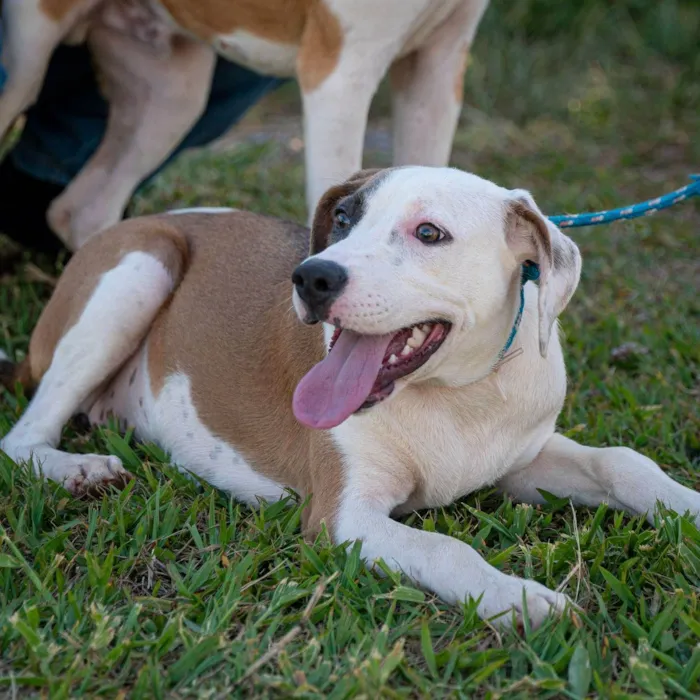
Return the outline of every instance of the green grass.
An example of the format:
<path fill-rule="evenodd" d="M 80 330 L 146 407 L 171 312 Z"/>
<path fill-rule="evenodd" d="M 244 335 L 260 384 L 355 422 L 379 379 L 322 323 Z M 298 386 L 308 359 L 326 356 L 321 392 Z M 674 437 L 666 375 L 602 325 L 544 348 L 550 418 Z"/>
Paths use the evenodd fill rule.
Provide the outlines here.
<path fill-rule="evenodd" d="M 655 525 L 603 508 L 574 510 L 565 499 L 540 508 L 515 505 L 491 492 L 477 493 L 448 509 L 415 514 L 405 519 L 411 526 L 447 533 L 471 544 L 496 566 L 565 590 L 585 609 L 580 621 L 554 620 L 537 632 L 497 634 L 476 617 L 473 604 L 451 608 L 393 574 L 382 578 L 360 565 L 357 547 L 348 553 L 322 538 L 311 547 L 299 537 L 299 507 L 294 502 L 264 506 L 256 513 L 203 485 L 194 484 L 169 467 L 162 453 L 105 429 L 82 435 L 68 428 L 64 445 L 77 452 L 98 449 L 117 454 L 139 478 L 124 491 L 93 502 L 72 500 L 59 486 L 42 482 L 0 457 L 0 693 L 10 697 L 360 697 L 525 697 L 696 698 L 700 693 L 700 532 L 676 514 L 659 515 Z M 631 1 L 615 4 L 589 1 L 509 3 L 500 0 L 487 12 L 466 84 L 468 104 L 456 141 L 453 163 L 510 186 L 527 187 L 548 213 L 604 208 L 652 197 L 684 184 L 687 173 L 700 170 L 700 61 L 696 43 L 700 11 L 693 3 Z M 700 206 L 688 202 L 656 217 L 572 232 L 584 254 L 583 282 L 562 319 L 571 385 L 560 428 L 590 445 L 624 444 L 643 451 L 682 483 L 700 489 Z M 229 204 L 303 220 L 302 157 L 280 143 L 186 156 L 136 199 L 137 212 L 150 212 L 167 206 Z M 49 289 L 18 272 L 1 278 L 2 346 L 20 358 Z M 250 120 L 295 114 L 296 99 L 289 89 L 267 102 Z M 4 434 L 26 402 L 6 393 L 0 423 Z M 381 93 L 374 114 L 381 126 L 387 97 Z M 387 163 L 387 153 L 373 152 L 369 162 Z M 621 358 L 615 350 L 627 343 L 637 344 Z"/>

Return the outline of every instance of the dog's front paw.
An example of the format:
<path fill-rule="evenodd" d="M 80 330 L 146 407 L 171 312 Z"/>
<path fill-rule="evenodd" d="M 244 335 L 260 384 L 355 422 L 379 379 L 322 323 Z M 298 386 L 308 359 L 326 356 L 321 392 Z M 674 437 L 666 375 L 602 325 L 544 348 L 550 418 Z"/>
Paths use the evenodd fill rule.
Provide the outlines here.
<path fill-rule="evenodd" d="M 522 625 L 524 621 L 526 608 L 530 627 L 536 630 L 550 615 L 561 616 L 568 607 L 575 609 L 575 604 L 564 594 L 556 592 L 537 582 L 512 576 L 503 575 L 493 590 L 482 599 L 483 617 L 490 618 L 491 623 L 502 628 L 510 628 L 514 624 L 518 627 Z"/>
<path fill-rule="evenodd" d="M 62 482 L 64 487 L 74 496 L 97 496 L 111 486 L 121 489 L 134 477 L 123 466 L 119 458 L 112 456 L 87 454 L 85 455 L 70 455 L 70 463 L 65 465 L 66 473 Z"/>

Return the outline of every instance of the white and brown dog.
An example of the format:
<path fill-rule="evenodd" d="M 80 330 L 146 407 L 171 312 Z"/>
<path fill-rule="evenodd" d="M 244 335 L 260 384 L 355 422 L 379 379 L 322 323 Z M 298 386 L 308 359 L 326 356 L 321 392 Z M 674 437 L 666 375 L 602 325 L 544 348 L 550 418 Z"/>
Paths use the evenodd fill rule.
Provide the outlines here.
<path fill-rule="evenodd" d="M 28 356 L 9 377 L 39 387 L 23 416 L 2 442 L 2 449 L 15 460 L 29 460 L 74 493 L 129 478 L 116 456 L 68 454 L 56 449 L 65 423 L 78 411 L 100 424 L 112 413 L 134 429 L 141 440 L 158 442 L 177 464 L 247 503 L 281 498 L 287 487 L 310 499 L 302 520 L 306 532 L 315 533 L 324 520 L 336 542 L 360 539 L 365 560 L 382 559 L 450 602 L 480 596 L 479 613 L 487 618 L 512 609 L 522 616 L 524 594 L 533 624 L 539 624 L 551 610 L 562 611 L 568 598 L 535 582 L 500 573 L 462 541 L 402 525 L 391 516 L 422 508 L 443 506 L 492 483 L 515 498 L 534 504 L 542 501 L 538 487 L 590 507 L 605 501 L 630 512 L 653 514 L 656 502 L 700 519 L 700 495 L 670 479 L 653 461 L 627 448 L 587 448 L 554 432 L 567 387 L 556 321 L 577 287 L 581 263 L 577 246 L 544 217 L 526 190 L 507 190 L 468 173 L 446 168 L 409 167 L 360 173 L 324 194 L 316 213 L 310 239 L 307 229 L 291 223 L 238 211 L 187 211 L 129 220 L 87 242 L 69 263 L 31 338 Z M 540 270 L 539 286 L 526 281 L 523 270 Z"/>
<path fill-rule="evenodd" d="M 107 131 L 96 153 L 49 209 L 47 221 L 72 251 L 97 232 L 118 222 L 136 186 L 168 157 L 203 112 L 207 102 L 216 52 L 261 73 L 283 77 L 296 75 L 302 90 L 306 152 L 307 203 L 310 215 L 323 192 L 361 168 L 364 134 L 371 99 L 384 75 L 390 71 L 393 91 L 394 164 L 447 165 L 462 103 L 462 89 L 467 53 L 489 0 L 3 0 L 2 11 L 5 33 L 2 60 L 8 72 L 8 81 L 0 98 L 0 136 L 5 134 L 17 116 L 36 99 L 51 55 L 58 44 L 88 42 L 111 111 Z"/>

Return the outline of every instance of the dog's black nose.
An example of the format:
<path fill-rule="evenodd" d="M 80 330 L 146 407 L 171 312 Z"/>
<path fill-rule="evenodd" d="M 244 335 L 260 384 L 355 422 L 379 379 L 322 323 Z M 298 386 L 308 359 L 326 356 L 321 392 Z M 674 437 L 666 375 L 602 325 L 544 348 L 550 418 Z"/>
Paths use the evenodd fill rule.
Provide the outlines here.
<path fill-rule="evenodd" d="M 298 266 L 292 274 L 292 281 L 300 298 L 307 306 L 309 312 L 319 320 L 324 320 L 329 306 L 340 294 L 348 282 L 348 274 L 346 269 L 335 262 L 319 259 L 311 259 Z"/>

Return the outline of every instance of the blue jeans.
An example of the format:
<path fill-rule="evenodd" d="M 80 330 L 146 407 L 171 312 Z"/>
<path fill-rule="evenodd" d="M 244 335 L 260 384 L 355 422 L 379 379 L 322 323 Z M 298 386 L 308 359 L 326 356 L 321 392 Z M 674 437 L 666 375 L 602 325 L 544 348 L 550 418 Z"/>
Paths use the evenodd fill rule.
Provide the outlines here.
<path fill-rule="evenodd" d="M 98 147 L 106 128 L 108 105 L 99 93 L 88 51 L 84 46 L 72 47 L 62 45 L 54 52 L 38 101 L 26 112 L 26 124 L 19 141 L 10 155 L 16 168 L 40 180 L 64 186 L 70 182 Z M 222 135 L 243 116 L 245 112 L 267 93 L 279 86 L 284 80 L 260 75 L 245 68 L 222 59 L 217 59 L 210 96 L 205 112 L 164 164 L 140 184 L 145 183 L 166 166 L 184 149 L 208 144 Z M 0 65 L 0 91 L 3 83 L 4 71 Z"/>

